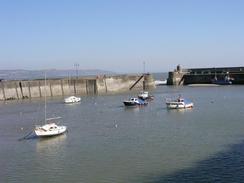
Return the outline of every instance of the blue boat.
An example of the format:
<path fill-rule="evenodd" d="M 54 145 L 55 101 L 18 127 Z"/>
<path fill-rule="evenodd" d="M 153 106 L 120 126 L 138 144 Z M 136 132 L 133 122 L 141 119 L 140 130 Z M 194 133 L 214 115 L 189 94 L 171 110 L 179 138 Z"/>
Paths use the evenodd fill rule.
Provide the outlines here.
<path fill-rule="evenodd" d="M 232 83 L 232 79 L 230 77 L 226 76 L 225 77 L 224 79 L 218 79 L 215 75 L 215 78 L 211 80 L 212 84 L 223 85 L 231 85 Z"/>
<path fill-rule="evenodd" d="M 123 102 L 125 106 L 139 106 L 146 105 L 149 103 L 144 100 L 142 100 L 138 98 L 130 98 L 130 99 Z"/>
<path fill-rule="evenodd" d="M 223 85 L 231 85 L 232 83 L 232 81 L 220 80 L 216 80 L 212 81 L 212 84 Z"/>

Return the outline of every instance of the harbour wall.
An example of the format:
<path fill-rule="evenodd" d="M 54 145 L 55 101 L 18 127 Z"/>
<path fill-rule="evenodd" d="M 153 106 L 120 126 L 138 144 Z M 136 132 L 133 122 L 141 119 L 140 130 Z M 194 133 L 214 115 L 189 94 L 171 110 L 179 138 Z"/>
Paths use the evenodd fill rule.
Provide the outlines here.
<path fill-rule="evenodd" d="M 46 86 L 44 79 L 32 80 L 18 80 L 8 81 L 2 80 L 0 83 L 0 100 L 6 100 L 25 99 L 38 98 L 46 96 L 49 97 L 62 96 L 79 95 L 77 96 L 94 95 L 106 94 L 115 93 L 119 93 L 129 91 L 131 86 L 135 83 L 138 82 L 132 90 L 150 89 L 155 87 L 153 75 L 149 74 L 142 75 L 130 75 L 108 76 L 101 76 L 85 78 L 83 77 L 73 78 L 51 79 L 46 79 Z M 143 78 L 142 79 L 138 81 L 139 78 Z"/>
<path fill-rule="evenodd" d="M 167 84 L 170 85 L 178 85 L 199 84 L 210 84 L 212 83 L 212 79 L 216 78 L 219 80 L 223 80 L 227 76 L 231 78 L 232 80 L 232 84 L 244 84 L 244 67 L 228 67 L 208 68 L 197 68 L 183 69 L 178 65 L 176 69 L 173 71 L 168 73 L 168 79 Z"/>

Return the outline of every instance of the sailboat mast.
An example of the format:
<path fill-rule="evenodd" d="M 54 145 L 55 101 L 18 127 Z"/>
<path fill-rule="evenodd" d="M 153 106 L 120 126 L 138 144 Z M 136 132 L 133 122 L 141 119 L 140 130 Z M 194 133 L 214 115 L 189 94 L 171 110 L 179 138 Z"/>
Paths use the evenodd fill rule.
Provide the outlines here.
<path fill-rule="evenodd" d="M 45 119 L 44 121 L 46 124 L 46 71 L 45 73 L 45 82 L 44 95 L 45 103 L 44 107 L 45 113 L 44 111 L 45 115 Z"/>

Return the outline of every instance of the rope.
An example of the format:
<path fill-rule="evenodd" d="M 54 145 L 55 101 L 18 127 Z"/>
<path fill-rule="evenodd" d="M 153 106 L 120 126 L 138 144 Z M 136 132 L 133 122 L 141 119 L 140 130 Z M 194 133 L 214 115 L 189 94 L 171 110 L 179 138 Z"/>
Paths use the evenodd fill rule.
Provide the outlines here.
<path fill-rule="evenodd" d="M 33 133 L 33 131 L 30 132 L 26 135 L 23 137 L 17 140 L 19 141 L 26 140 L 30 138 Z"/>

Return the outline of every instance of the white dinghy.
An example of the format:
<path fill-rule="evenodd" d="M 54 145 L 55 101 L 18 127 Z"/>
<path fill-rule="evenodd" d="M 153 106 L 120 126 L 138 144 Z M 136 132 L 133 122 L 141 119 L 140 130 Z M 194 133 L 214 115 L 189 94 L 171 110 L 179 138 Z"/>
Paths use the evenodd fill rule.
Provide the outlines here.
<path fill-rule="evenodd" d="M 72 96 L 68 97 L 64 99 L 64 103 L 76 103 L 81 101 L 81 98 L 79 97 Z"/>

